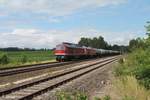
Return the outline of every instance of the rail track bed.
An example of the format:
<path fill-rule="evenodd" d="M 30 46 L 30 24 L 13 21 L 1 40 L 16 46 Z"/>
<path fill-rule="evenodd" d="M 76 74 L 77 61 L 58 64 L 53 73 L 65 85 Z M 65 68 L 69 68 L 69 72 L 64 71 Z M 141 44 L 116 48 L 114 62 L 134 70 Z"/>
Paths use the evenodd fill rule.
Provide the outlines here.
<path fill-rule="evenodd" d="M 16 68 L 4 70 L 0 70 L 0 77 L 5 76 L 7 76 L 17 74 L 28 72 L 35 71 L 35 70 L 39 70 L 48 68 L 53 67 L 65 65 L 75 63 L 73 62 L 52 62 L 52 63 L 38 64 L 27 66 L 22 67 L 20 68 Z"/>
<path fill-rule="evenodd" d="M 105 57 L 103 58 L 87 59 L 83 61 L 84 60 L 76 61 L 75 63 L 75 61 L 72 63 L 62 65 L 53 67 L 44 68 L 40 70 L 31 71 L 22 73 L 14 74 L 0 77 L 0 91 L 8 88 L 13 87 L 19 84 L 23 84 L 33 80 L 37 80 L 38 79 L 49 75 L 50 74 L 59 72 L 61 70 L 67 69 L 73 67 L 73 66 L 77 66 L 83 64 L 92 62 L 98 59 L 98 60 L 103 59 L 105 59 Z"/>
<path fill-rule="evenodd" d="M 13 75 L 22 73 L 31 72 L 33 71 L 45 69 L 55 67 L 64 66 L 65 65 L 77 63 L 87 61 L 93 60 L 91 59 L 87 59 L 85 60 L 79 60 L 75 61 L 61 62 L 52 62 L 48 63 L 36 64 L 24 66 L 18 67 L 17 68 L 3 69 L 0 70 L 0 77 Z"/>
<path fill-rule="evenodd" d="M 0 91 L 0 100 L 29 100 L 48 91 L 58 87 L 59 86 L 64 84 L 81 76 L 87 74 L 92 71 L 97 69 L 105 65 L 117 60 L 119 58 L 115 56 L 115 57 L 106 58 L 102 60 L 97 60 L 90 63 L 81 65 L 79 66 L 75 66 L 69 69 L 66 69 L 59 73 L 54 74 L 56 75 L 51 75 L 42 79 L 38 80 L 36 80 L 32 82 L 25 84 L 16 86 L 6 90 Z"/>

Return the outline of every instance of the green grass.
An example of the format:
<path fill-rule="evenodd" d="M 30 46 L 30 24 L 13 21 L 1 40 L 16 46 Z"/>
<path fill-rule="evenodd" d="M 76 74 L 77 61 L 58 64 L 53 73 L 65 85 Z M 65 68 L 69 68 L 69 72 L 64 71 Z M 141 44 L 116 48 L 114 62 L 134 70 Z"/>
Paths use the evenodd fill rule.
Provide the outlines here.
<path fill-rule="evenodd" d="M 138 83 L 137 79 L 135 77 L 131 76 L 121 76 L 123 77 L 116 78 L 116 81 L 115 79 L 113 84 L 114 86 L 112 90 L 116 95 L 117 93 L 117 95 L 120 99 L 121 100 L 150 100 L 150 91 L 146 89 L 146 88 L 139 84 Z"/>
<path fill-rule="evenodd" d="M 60 91 L 56 93 L 57 99 L 58 100 L 90 100 L 86 93 L 80 92 L 81 91 L 72 92 L 68 92 Z M 111 100 L 110 96 L 107 95 L 101 98 L 99 97 L 94 97 L 93 100 Z"/>
<path fill-rule="evenodd" d="M 55 57 L 52 51 L 11 51 L 5 52 L 7 51 L 3 52 L 5 51 L 0 51 L 0 57 L 1 59 L 3 55 L 7 55 L 9 63 L 7 64 L 0 64 L 0 69 L 3 68 L 7 68 L 16 66 L 21 65 L 31 64 L 36 63 L 47 62 L 55 59 Z"/>

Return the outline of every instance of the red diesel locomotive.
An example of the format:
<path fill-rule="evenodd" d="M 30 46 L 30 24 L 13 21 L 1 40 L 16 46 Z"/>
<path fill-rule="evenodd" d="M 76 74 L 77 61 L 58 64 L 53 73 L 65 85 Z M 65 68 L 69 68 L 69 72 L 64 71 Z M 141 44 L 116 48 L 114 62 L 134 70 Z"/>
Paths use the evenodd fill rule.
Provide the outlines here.
<path fill-rule="evenodd" d="M 108 54 L 117 54 L 120 52 L 110 50 L 98 49 L 87 47 L 83 47 L 76 44 L 69 43 L 63 42 L 63 43 L 56 46 L 55 52 L 56 60 L 59 61 L 66 61 L 74 59 L 90 58 L 93 57 L 100 56 Z"/>

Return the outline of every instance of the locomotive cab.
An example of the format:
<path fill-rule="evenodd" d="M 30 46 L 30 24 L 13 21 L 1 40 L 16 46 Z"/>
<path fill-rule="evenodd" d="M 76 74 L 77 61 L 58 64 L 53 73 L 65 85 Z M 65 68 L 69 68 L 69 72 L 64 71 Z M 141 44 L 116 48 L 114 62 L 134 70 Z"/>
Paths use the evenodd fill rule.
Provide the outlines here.
<path fill-rule="evenodd" d="M 64 61 L 66 59 L 65 54 L 65 49 L 66 49 L 64 45 L 60 44 L 61 45 L 57 45 L 55 50 L 56 60 L 59 61 Z"/>

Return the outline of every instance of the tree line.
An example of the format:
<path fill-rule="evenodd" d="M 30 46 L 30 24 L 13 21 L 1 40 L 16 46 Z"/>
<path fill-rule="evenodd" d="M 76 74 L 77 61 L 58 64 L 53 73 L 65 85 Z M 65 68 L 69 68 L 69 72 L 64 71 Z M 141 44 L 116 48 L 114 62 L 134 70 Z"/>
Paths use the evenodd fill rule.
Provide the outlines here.
<path fill-rule="evenodd" d="M 102 49 L 115 50 L 125 52 L 129 51 L 128 50 L 128 46 L 119 45 L 115 44 L 116 45 L 111 45 L 106 42 L 102 36 L 100 36 L 98 37 L 90 38 L 82 37 L 78 43 L 80 46 L 92 47 L 93 48 Z"/>
<path fill-rule="evenodd" d="M 118 69 L 116 69 L 116 74 L 122 78 L 122 76 L 132 76 L 136 78 L 138 83 L 141 85 L 143 85 L 146 89 L 150 90 L 150 22 L 147 22 L 147 25 L 145 26 L 146 30 L 146 37 L 144 38 L 139 37 L 139 38 L 134 39 L 130 40 L 129 45 L 129 49 L 131 53 L 124 58 L 127 59 L 123 61 L 122 59 L 121 63 L 121 67 L 118 67 Z M 144 100 L 143 98 L 142 100 Z"/>
<path fill-rule="evenodd" d="M 144 49 L 150 48 L 150 22 L 147 22 L 147 25 L 145 26 L 147 33 L 145 34 L 149 37 L 145 38 L 138 38 L 130 40 L 129 45 L 130 51 L 134 50 L 139 48 Z"/>

